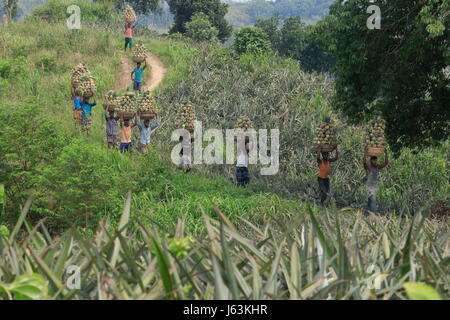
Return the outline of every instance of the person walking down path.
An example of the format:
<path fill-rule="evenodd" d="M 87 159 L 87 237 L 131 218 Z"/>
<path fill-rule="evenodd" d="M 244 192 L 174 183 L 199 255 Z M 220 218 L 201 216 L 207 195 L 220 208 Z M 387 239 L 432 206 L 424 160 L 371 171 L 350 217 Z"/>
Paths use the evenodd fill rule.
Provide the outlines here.
<path fill-rule="evenodd" d="M 140 133 L 140 142 L 141 152 L 145 155 L 148 151 L 148 145 L 150 144 L 151 140 L 151 135 L 152 131 L 158 127 L 160 123 L 159 118 L 155 118 L 157 119 L 151 124 L 150 125 L 150 120 L 146 119 L 144 120 L 143 125 L 139 116 L 137 116 L 136 121 L 138 129 L 139 127 Z"/>
<path fill-rule="evenodd" d="M 81 104 L 82 102 L 82 98 L 78 92 L 75 92 L 75 96 L 73 101 L 73 105 L 72 109 L 73 113 L 73 118 L 76 126 L 77 126 L 81 125 L 82 115 L 82 108 Z"/>
<path fill-rule="evenodd" d="M 247 136 L 245 140 L 244 146 L 239 143 L 238 143 L 237 148 L 237 152 L 236 175 L 236 185 L 240 187 L 244 187 L 248 184 L 250 180 L 248 167 L 249 151 L 249 139 Z"/>
<path fill-rule="evenodd" d="M 317 179 L 319 187 L 320 194 L 320 198 L 321 206 L 323 207 L 325 201 L 330 194 L 330 185 L 329 174 L 331 170 L 331 163 L 332 163 L 338 160 L 339 156 L 337 148 L 336 149 L 336 157 L 329 159 L 329 152 L 322 152 L 318 151 L 317 156 L 317 161 L 319 170 Z"/>
<path fill-rule="evenodd" d="M 378 159 L 376 156 L 372 156 L 371 155 L 369 165 L 366 161 L 367 148 L 366 147 L 363 161 L 363 165 L 367 175 L 366 188 L 368 195 L 367 211 L 370 213 L 377 214 L 376 196 L 378 189 L 378 181 L 379 171 L 388 165 L 389 161 L 388 160 L 388 154 L 386 149 L 385 152 L 385 158 L 383 164 L 378 164 Z"/>
<path fill-rule="evenodd" d="M 106 131 L 107 143 L 109 148 L 116 148 L 117 146 L 117 138 L 116 134 L 117 122 L 120 118 L 114 116 L 114 111 L 105 111 Z"/>
<path fill-rule="evenodd" d="M 130 125 L 130 120 L 128 119 L 123 120 L 123 116 L 122 114 L 120 119 L 121 131 L 121 137 L 120 152 L 131 152 L 132 150 L 132 129 L 137 125 L 135 124 Z"/>
<path fill-rule="evenodd" d="M 192 163 L 191 159 L 192 153 L 192 147 L 194 143 L 194 139 L 192 136 L 190 139 L 186 139 L 185 140 L 183 136 L 180 136 L 179 141 L 180 142 L 181 142 L 182 149 L 180 151 L 180 163 L 178 168 L 180 169 L 184 169 L 186 173 L 192 170 Z"/>
<path fill-rule="evenodd" d="M 132 48 L 133 30 L 135 27 L 135 25 L 130 23 L 126 23 L 125 26 L 125 43 L 124 50 L 126 51 L 128 46 L 131 50 Z"/>
<path fill-rule="evenodd" d="M 141 92 L 143 79 L 143 72 L 146 68 L 147 67 L 147 63 L 145 60 L 143 68 L 142 66 L 141 68 L 141 64 L 142 63 L 138 62 L 135 69 L 134 68 L 131 74 L 131 79 L 133 82 L 133 88 L 136 92 L 137 91 Z"/>
<path fill-rule="evenodd" d="M 84 97 L 81 105 L 82 111 L 82 120 L 81 122 L 82 126 L 82 130 L 86 132 L 88 135 L 92 124 L 92 107 L 96 106 L 96 99 L 94 96 L 94 102 L 92 103 L 89 102 L 90 98 Z"/>

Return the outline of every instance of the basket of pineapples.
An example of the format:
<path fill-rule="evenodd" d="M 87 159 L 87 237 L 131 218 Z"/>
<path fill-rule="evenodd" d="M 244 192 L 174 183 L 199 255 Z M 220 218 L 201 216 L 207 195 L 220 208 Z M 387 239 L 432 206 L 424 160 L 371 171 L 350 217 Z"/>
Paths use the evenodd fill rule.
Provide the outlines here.
<path fill-rule="evenodd" d="M 137 103 L 135 95 L 133 92 L 127 92 L 122 96 L 120 97 L 118 105 L 118 108 L 123 119 L 131 119 L 135 117 L 137 109 Z"/>
<path fill-rule="evenodd" d="M 337 140 L 336 133 L 335 129 L 331 125 L 328 117 L 324 122 L 318 125 L 316 129 L 316 136 L 313 142 L 316 149 L 322 152 L 330 152 L 337 148 Z"/>
<path fill-rule="evenodd" d="M 152 93 L 148 90 L 146 90 L 142 95 L 138 103 L 138 109 L 141 120 L 142 119 L 146 120 L 146 119 L 150 120 L 156 117 L 158 112 L 158 111 L 155 99 Z"/>
<path fill-rule="evenodd" d="M 371 156 L 380 156 L 384 154 L 386 146 L 385 134 L 386 122 L 381 116 L 382 115 L 378 115 L 370 121 L 367 130 L 365 138 L 365 149 L 366 155 Z"/>
<path fill-rule="evenodd" d="M 194 131 L 194 126 L 196 118 L 193 106 L 188 104 L 186 105 L 182 105 L 178 114 L 176 118 L 176 124 L 180 127 L 192 132 Z"/>

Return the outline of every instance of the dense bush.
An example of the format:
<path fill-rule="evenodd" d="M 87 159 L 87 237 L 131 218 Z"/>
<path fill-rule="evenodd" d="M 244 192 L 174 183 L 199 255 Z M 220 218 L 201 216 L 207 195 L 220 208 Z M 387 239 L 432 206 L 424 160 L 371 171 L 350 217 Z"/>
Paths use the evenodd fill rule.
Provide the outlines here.
<path fill-rule="evenodd" d="M 255 27 L 245 27 L 237 31 L 234 41 L 233 46 L 234 50 L 239 54 L 249 53 L 252 54 L 265 54 L 271 51 L 271 45 L 267 35 L 262 29 Z"/>
<path fill-rule="evenodd" d="M 196 41 L 206 41 L 217 42 L 218 40 L 217 35 L 218 37 L 218 32 L 217 28 L 212 25 L 208 18 L 208 16 L 202 13 L 198 13 L 193 16 L 191 21 L 186 23 L 185 26 L 186 32 L 186 36 Z"/>

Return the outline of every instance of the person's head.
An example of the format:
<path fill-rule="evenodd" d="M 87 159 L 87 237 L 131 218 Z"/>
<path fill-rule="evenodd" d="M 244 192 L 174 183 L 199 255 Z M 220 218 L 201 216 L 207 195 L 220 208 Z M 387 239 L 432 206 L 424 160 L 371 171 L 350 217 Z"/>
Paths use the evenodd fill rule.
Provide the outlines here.
<path fill-rule="evenodd" d="M 109 111 L 109 117 L 112 118 L 114 117 L 114 111 Z"/>
<path fill-rule="evenodd" d="M 149 119 L 145 119 L 144 122 L 145 127 L 149 127 L 150 123 L 150 120 Z"/>
<path fill-rule="evenodd" d="M 127 128 L 128 127 L 130 123 L 128 119 L 127 119 L 125 121 L 124 119 L 124 124 Z"/>
<path fill-rule="evenodd" d="M 375 156 L 373 156 L 370 158 L 370 162 L 372 166 L 376 166 L 377 164 L 377 159 L 379 159 Z"/>
<path fill-rule="evenodd" d="M 127 23 L 127 27 L 131 27 L 131 23 Z"/>
<path fill-rule="evenodd" d="M 324 160 L 328 160 L 329 158 L 329 153 L 327 152 L 322 152 L 322 157 Z"/>
<path fill-rule="evenodd" d="M 85 96 L 84 98 L 83 96 L 83 99 L 85 102 L 89 102 L 90 98 L 90 97 Z"/>

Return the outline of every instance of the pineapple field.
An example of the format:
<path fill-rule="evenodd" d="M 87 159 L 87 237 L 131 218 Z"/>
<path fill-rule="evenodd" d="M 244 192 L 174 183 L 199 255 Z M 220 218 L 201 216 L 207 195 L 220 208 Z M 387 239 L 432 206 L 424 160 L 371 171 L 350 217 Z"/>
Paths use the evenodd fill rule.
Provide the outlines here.
<path fill-rule="evenodd" d="M 92 19 L 80 30 L 67 30 L 58 13 L 62 2 L 51 1 L 29 17 L 14 24 L 0 25 L 0 169 L 0 300 L 27 299 L 35 300 L 84 299 L 100 300 L 175 299 L 305 299 L 399 300 L 423 298 L 446 299 L 450 298 L 449 141 L 423 149 L 403 148 L 380 174 L 379 216 L 363 215 L 367 199 L 364 187 L 363 157 L 366 149 L 390 149 L 384 138 L 386 119 L 369 117 L 362 126 L 349 125 L 343 115 L 333 109 L 334 81 L 322 75 L 304 72 L 295 61 L 271 55 L 235 55 L 231 49 L 215 44 L 197 43 L 137 30 L 134 36 L 142 42 L 136 50 L 125 56 L 121 34 L 124 21 L 136 21 L 135 10 L 114 11 L 108 3 L 100 2 L 82 8 L 90 18 L 94 11 L 111 14 L 98 21 Z M 203 128 L 280 129 L 280 172 L 273 176 L 261 176 L 256 165 L 250 165 L 251 183 L 245 188 L 235 187 L 233 180 L 233 165 L 194 166 L 190 173 L 179 171 L 170 159 L 172 129 L 182 127 L 192 131 L 195 120 L 202 121 Z M 129 113 L 129 119 L 137 113 L 151 119 L 157 115 L 161 120 L 161 126 L 154 132 L 148 155 L 121 154 L 106 147 L 103 103 L 106 110 Z M 168 71 L 156 91 L 143 90 L 141 96 L 117 86 L 123 58 L 130 62 L 150 53 L 160 56 Z M 339 148 L 340 157 L 331 171 L 332 196 L 326 208 L 318 208 L 317 173 L 317 148 Z M 93 108 L 93 125 L 89 136 L 82 134 L 73 124 L 71 95 L 75 91 L 97 97 L 98 105 Z M 83 276 L 78 290 L 69 289 L 67 266 L 78 265 Z M 39 14 L 56 11 L 50 23 L 39 19 Z"/>

